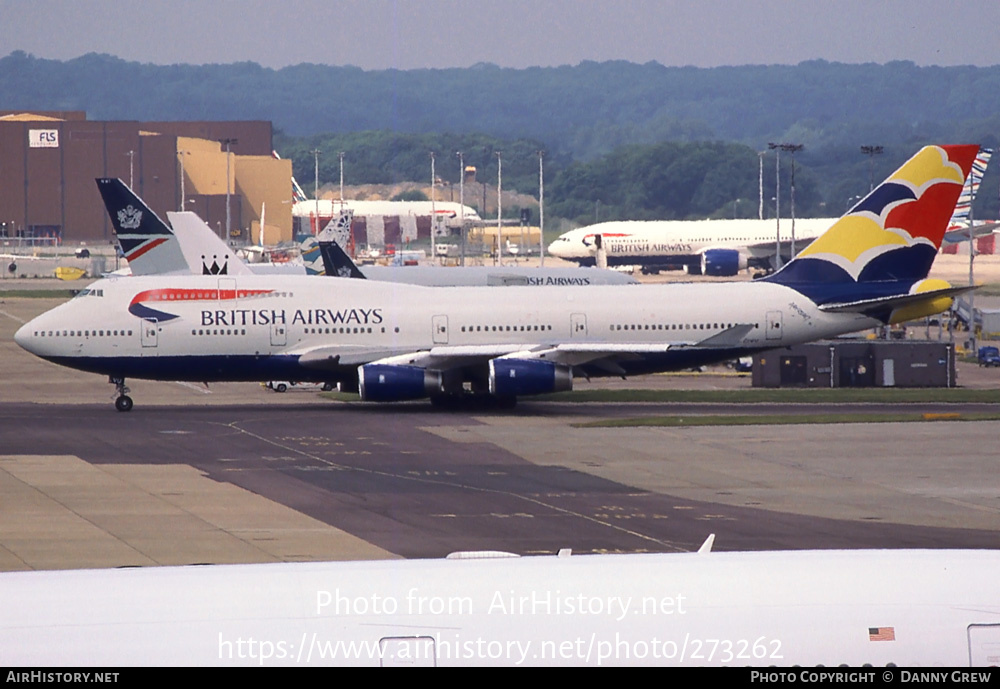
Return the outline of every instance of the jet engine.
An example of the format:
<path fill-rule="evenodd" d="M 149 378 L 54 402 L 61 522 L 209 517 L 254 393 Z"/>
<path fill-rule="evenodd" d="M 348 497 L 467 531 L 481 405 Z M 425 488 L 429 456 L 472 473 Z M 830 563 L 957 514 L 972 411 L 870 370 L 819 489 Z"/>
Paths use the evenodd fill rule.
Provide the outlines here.
<path fill-rule="evenodd" d="M 489 361 L 489 389 L 491 394 L 500 397 L 540 394 L 572 390 L 572 372 L 569 366 L 536 359 L 496 358 Z"/>
<path fill-rule="evenodd" d="M 705 275 L 720 276 L 735 276 L 739 271 L 747 268 L 747 257 L 734 249 L 706 249 L 701 256 L 701 273 Z"/>
<path fill-rule="evenodd" d="M 421 399 L 440 393 L 442 389 L 441 372 L 415 366 L 380 364 L 375 363 L 359 366 L 359 390 L 362 400 L 388 402 Z"/>

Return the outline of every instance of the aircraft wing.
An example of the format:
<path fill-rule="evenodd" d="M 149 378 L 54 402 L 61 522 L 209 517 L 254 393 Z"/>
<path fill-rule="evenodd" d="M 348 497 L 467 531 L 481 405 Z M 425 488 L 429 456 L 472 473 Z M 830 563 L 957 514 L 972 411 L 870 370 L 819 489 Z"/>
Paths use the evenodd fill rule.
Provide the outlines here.
<path fill-rule="evenodd" d="M 299 356 L 299 364 L 307 368 L 322 370 L 335 370 L 347 367 L 353 367 L 390 357 L 398 356 L 407 353 L 403 351 L 371 347 L 324 345 L 314 347 L 289 351 L 288 354 Z"/>
<path fill-rule="evenodd" d="M 447 370 L 486 364 L 493 358 L 543 360 L 567 366 L 589 364 L 603 360 L 607 366 L 613 361 L 634 359 L 651 354 L 662 354 L 671 349 L 686 348 L 710 349 L 736 346 L 753 328 L 753 324 L 738 324 L 726 330 L 701 340 L 681 340 L 664 343 L 635 342 L 631 343 L 603 343 L 569 342 L 553 344 L 539 342 L 535 344 L 515 343 L 488 345 L 442 345 L 419 351 L 404 351 L 365 347 L 326 345 L 290 352 L 299 355 L 299 363 L 307 368 L 334 369 L 371 363 L 384 365 L 407 366 L 436 370 Z"/>

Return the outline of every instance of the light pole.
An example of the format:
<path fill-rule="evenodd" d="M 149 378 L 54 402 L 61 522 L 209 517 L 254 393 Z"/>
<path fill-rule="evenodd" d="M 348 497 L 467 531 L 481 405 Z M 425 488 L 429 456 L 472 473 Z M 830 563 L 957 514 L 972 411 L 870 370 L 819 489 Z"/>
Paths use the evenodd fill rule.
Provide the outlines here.
<path fill-rule="evenodd" d="M 758 216 L 760 220 L 764 220 L 764 204 L 763 181 L 763 159 L 767 152 L 760 151 L 762 152 L 758 152 L 759 164 L 759 205 Z"/>
<path fill-rule="evenodd" d="M 345 152 L 341 151 L 338 154 L 339 162 L 340 184 L 340 196 L 341 206 L 343 206 L 344 200 L 344 162 Z"/>
<path fill-rule="evenodd" d="M 775 270 L 778 270 L 781 266 L 780 239 L 780 148 L 780 144 L 772 143 L 768 142 L 768 148 L 775 151 L 776 157 L 776 191 L 775 195 L 776 221 L 776 243 Z"/>
<path fill-rule="evenodd" d="M 495 152 L 498 160 L 498 199 L 497 222 L 498 231 L 497 238 L 497 257 L 498 263 L 502 264 L 502 174 L 502 151 L 499 150 Z"/>
<path fill-rule="evenodd" d="M 129 150 L 125 155 L 129 156 L 130 164 L 130 179 L 129 188 L 134 190 L 134 158 L 135 150 Z"/>
<path fill-rule="evenodd" d="M 430 150 L 431 174 L 431 202 L 432 206 L 430 230 L 431 240 L 431 260 L 436 262 L 436 240 L 435 236 L 436 212 L 436 192 L 435 165 L 436 153 Z"/>
<path fill-rule="evenodd" d="M 318 159 L 321 152 L 318 148 L 311 151 L 314 156 L 314 198 L 315 210 L 314 219 L 315 225 L 312 232 L 314 236 L 318 234 L 319 226 L 318 183 L 318 172 L 319 168 Z"/>
<path fill-rule="evenodd" d="M 180 181 L 181 193 L 180 206 L 179 210 L 183 212 L 185 209 L 185 175 L 184 156 L 191 153 L 187 151 L 177 151 L 180 164 Z"/>
<path fill-rule="evenodd" d="M 219 141 L 226 147 L 226 160 L 227 164 L 226 171 L 226 219 L 225 232 L 226 230 L 225 240 L 227 243 L 231 241 L 231 211 L 230 204 L 231 200 L 230 196 L 231 192 L 231 146 L 239 142 L 237 138 L 224 138 Z"/>
<path fill-rule="evenodd" d="M 461 265 L 465 267 L 466 232 L 464 214 L 464 180 L 465 176 L 464 157 L 462 152 L 458 151 L 456 154 L 459 160 L 460 172 L 460 218 L 461 254 Z"/>
<path fill-rule="evenodd" d="M 776 267 L 780 267 L 780 151 L 786 151 L 792 155 L 791 174 L 791 185 L 790 208 L 791 220 L 790 257 L 795 258 L 795 228 L 794 195 L 795 188 L 794 181 L 794 154 L 804 148 L 803 144 L 780 143 L 768 143 L 769 149 L 775 150 L 776 156 L 776 214 L 777 218 L 776 261 Z"/>
<path fill-rule="evenodd" d="M 884 147 L 881 145 L 864 145 L 860 147 L 862 153 L 869 156 L 870 193 L 874 188 L 874 156 L 881 155 L 884 151 Z"/>
<path fill-rule="evenodd" d="M 796 247 L 795 242 L 796 238 L 795 231 L 795 179 L 794 175 L 795 171 L 795 161 L 794 154 L 805 147 L 801 144 L 783 144 L 782 150 L 789 152 L 791 156 L 791 177 L 790 198 L 791 232 L 790 257 L 794 258 L 796 254 Z"/>
<path fill-rule="evenodd" d="M 539 161 L 539 216 L 540 238 L 540 266 L 544 267 L 545 250 L 544 243 L 544 174 L 543 165 L 544 151 L 540 149 L 537 153 Z"/>

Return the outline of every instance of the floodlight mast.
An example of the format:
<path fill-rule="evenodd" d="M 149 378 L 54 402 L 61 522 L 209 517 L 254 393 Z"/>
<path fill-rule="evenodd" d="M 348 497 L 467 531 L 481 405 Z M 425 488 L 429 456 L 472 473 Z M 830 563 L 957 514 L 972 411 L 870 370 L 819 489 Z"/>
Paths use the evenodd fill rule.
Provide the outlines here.
<path fill-rule="evenodd" d="M 781 143 L 768 143 L 768 147 L 776 153 L 776 264 L 776 269 L 780 267 L 781 260 L 780 249 L 780 151 L 786 151 L 792 155 L 790 201 L 791 225 L 790 250 L 790 257 L 795 258 L 795 228 L 794 195 L 795 188 L 794 181 L 794 154 L 804 148 L 803 144 Z"/>
<path fill-rule="evenodd" d="M 540 149 L 537 153 L 539 161 L 539 218 L 540 240 L 540 266 L 544 267 L 545 254 L 544 239 L 544 179 L 543 160 L 545 152 Z"/>
<path fill-rule="evenodd" d="M 312 233 L 315 236 L 319 231 L 319 227 L 320 223 L 319 218 L 318 175 L 319 167 L 318 158 L 319 160 L 320 149 L 314 149 L 311 151 L 314 156 L 314 192 L 315 214 L 314 222 L 315 222 Z"/>
<path fill-rule="evenodd" d="M 884 154 L 884 147 L 880 145 L 864 145 L 860 147 L 863 154 L 868 155 L 870 160 L 869 163 L 870 188 L 869 192 L 873 191 L 874 187 L 874 156 Z"/>
<path fill-rule="evenodd" d="M 231 230 L 231 211 L 230 207 L 231 197 L 231 146 L 238 143 L 238 138 L 224 138 L 219 141 L 225 146 L 226 154 L 226 233 L 225 242 L 230 242 L 232 237 Z"/>

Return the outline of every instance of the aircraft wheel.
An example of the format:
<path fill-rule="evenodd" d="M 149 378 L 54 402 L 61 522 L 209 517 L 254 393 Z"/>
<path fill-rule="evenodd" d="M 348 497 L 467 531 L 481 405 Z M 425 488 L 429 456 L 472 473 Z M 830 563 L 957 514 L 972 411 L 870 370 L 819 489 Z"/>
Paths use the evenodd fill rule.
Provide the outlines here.
<path fill-rule="evenodd" d="M 133 401 L 128 395 L 121 395 L 115 399 L 115 407 L 118 412 L 128 412 L 132 410 L 133 406 Z"/>
<path fill-rule="evenodd" d="M 327 382 L 322 385 L 322 391 L 327 392 L 333 391 L 335 386 L 331 383 Z"/>
<path fill-rule="evenodd" d="M 283 383 L 279 383 L 275 388 L 276 392 L 281 393 L 283 393 L 287 391 L 287 386 Z"/>

